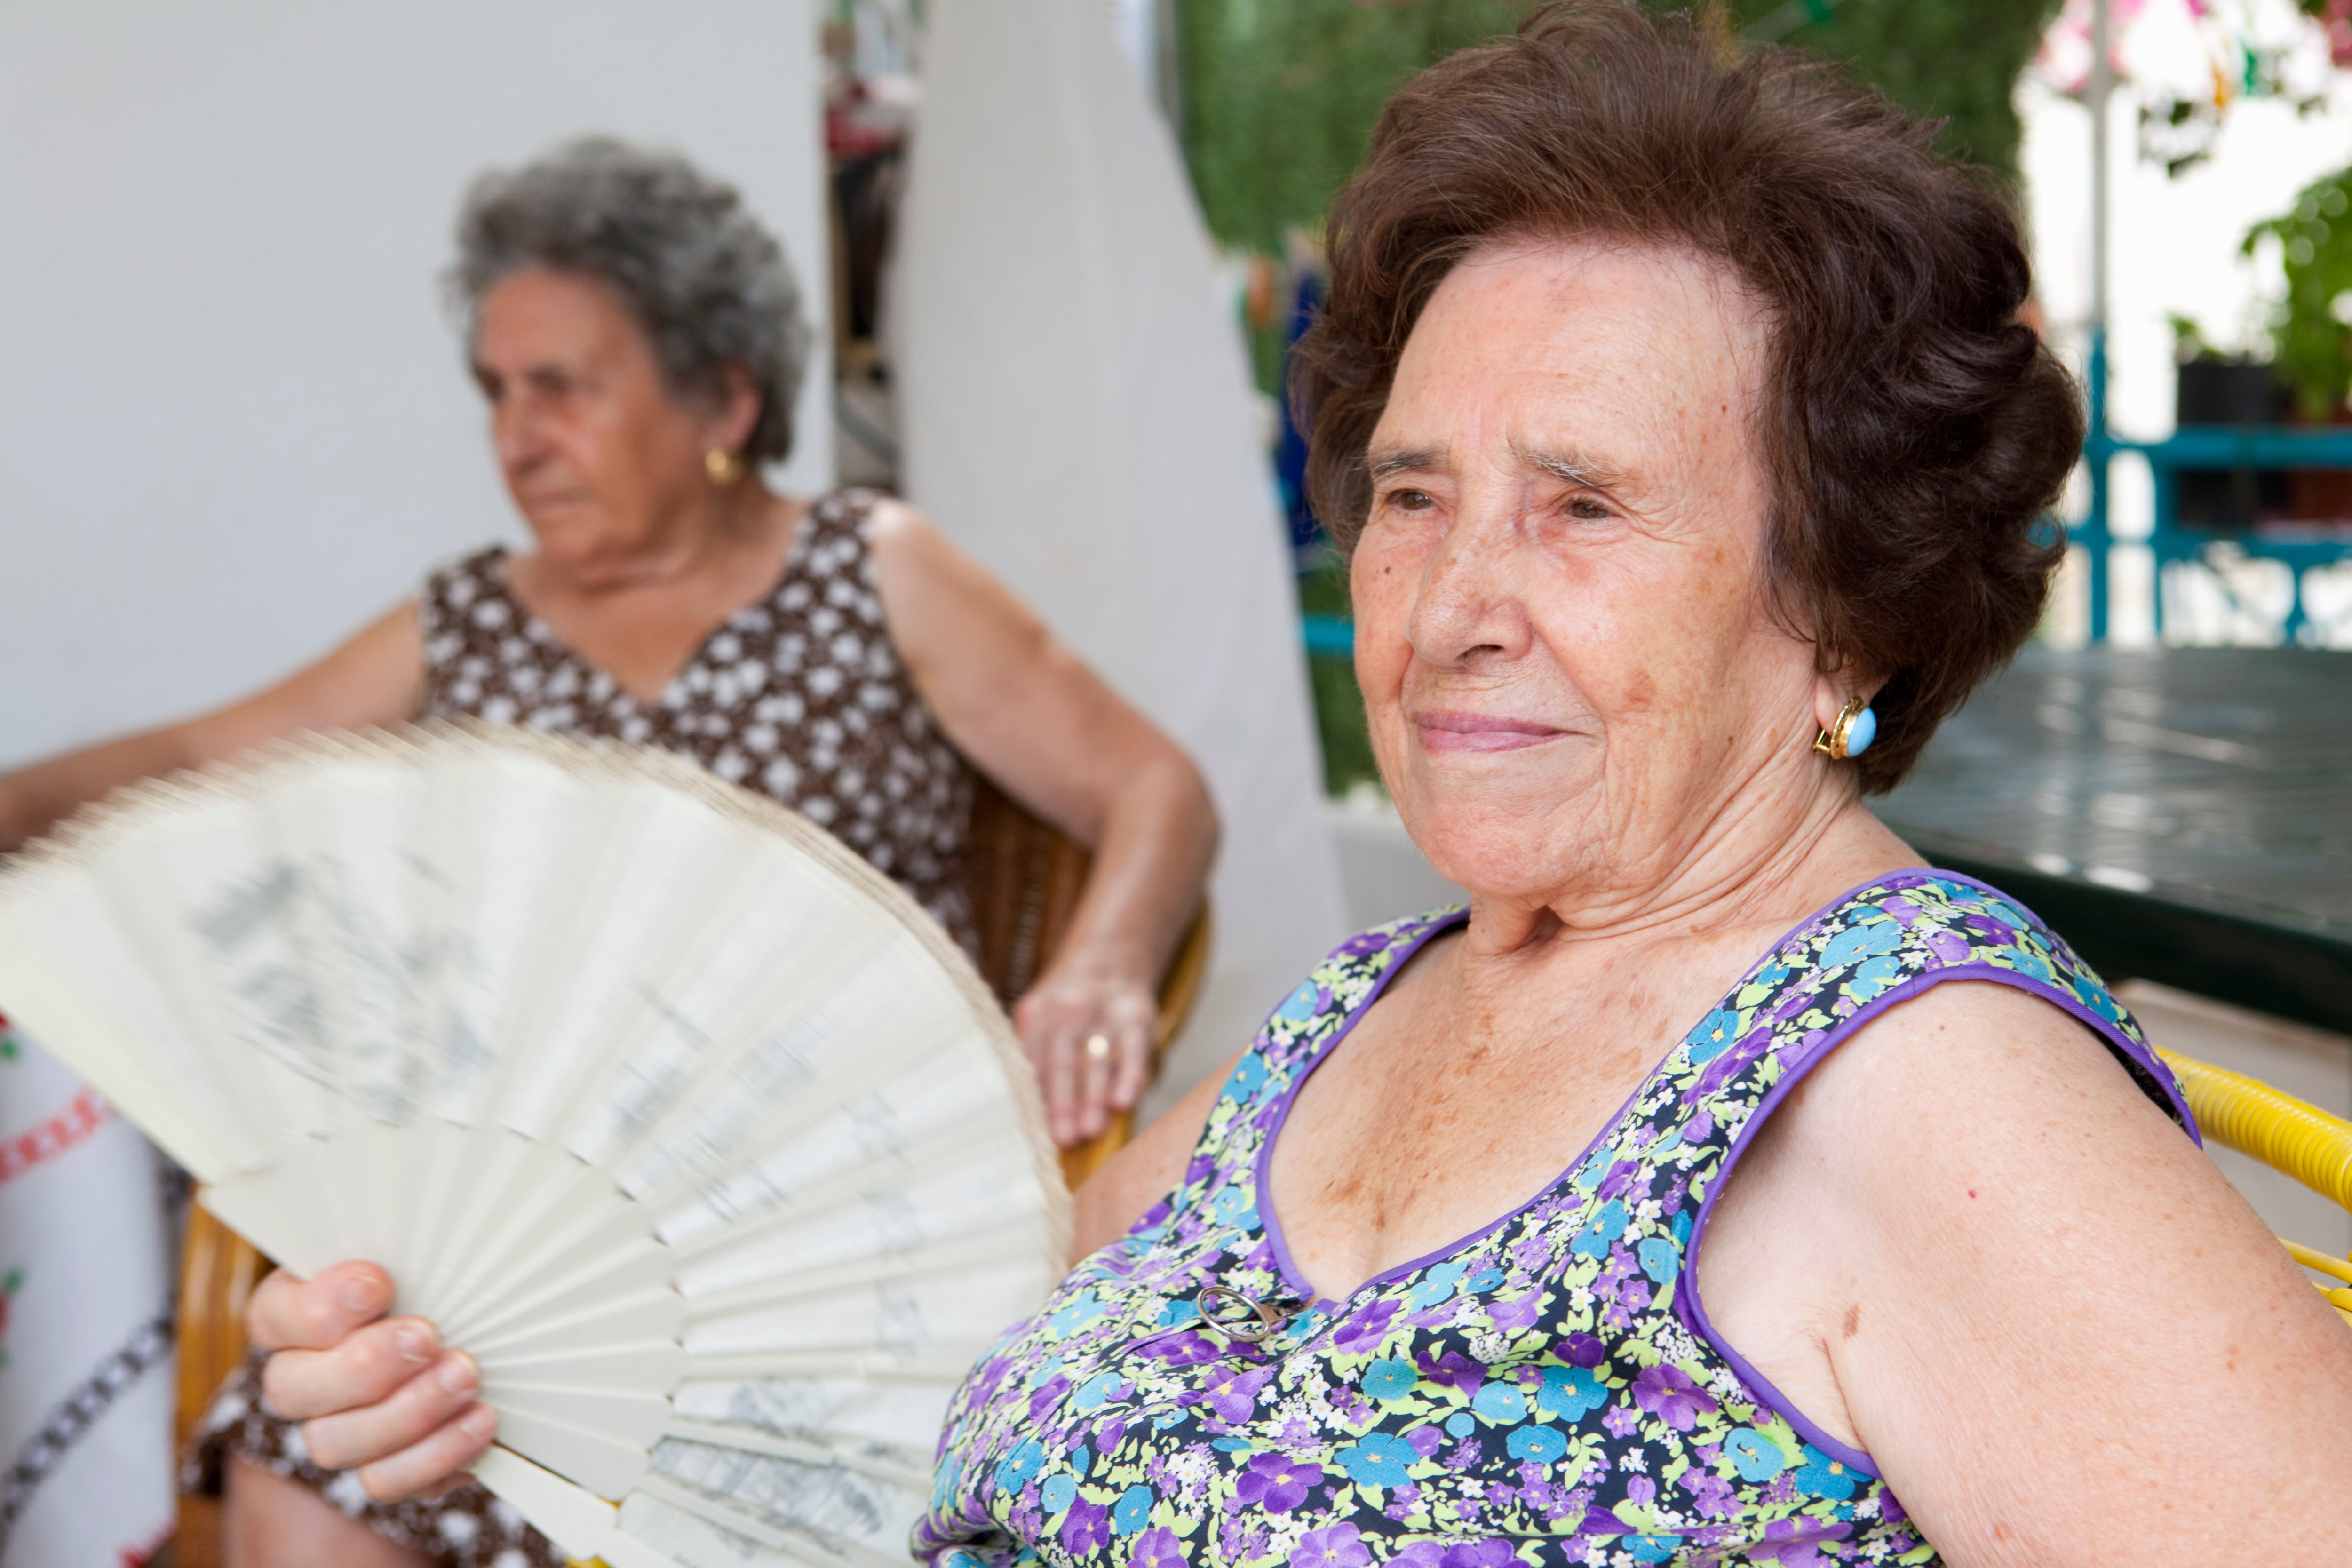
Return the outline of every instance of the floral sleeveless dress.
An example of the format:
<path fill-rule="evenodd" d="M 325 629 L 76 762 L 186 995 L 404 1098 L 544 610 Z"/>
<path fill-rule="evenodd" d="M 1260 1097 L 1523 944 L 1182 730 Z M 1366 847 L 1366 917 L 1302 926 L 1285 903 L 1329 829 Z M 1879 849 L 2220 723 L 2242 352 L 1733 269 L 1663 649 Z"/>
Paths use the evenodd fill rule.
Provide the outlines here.
<path fill-rule="evenodd" d="M 1036 1318 L 1013 1328 L 974 1370 L 951 1406 L 917 1552 L 939 1568 L 1063 1565 L 1507 1568 L 1508 1564 L 1934 1563 L 1938 1561 L 1869 1460 L 1810 1421 L 1715 1333 L 1693 1288 L 1691 1262 L 1725 1177 L 1762 1121 L 1813 1065 L 1884 1009 L 1948 979 L 1993 980 L 2044 998 L 2094 1028 L 2151 1097 L 2195 1136 L 2178 1088 L 2102 983 L 2042 924 L 1990 889 L 1948 872 L 1907 872 L 1864 885 L 1788 935 L 1667 1055 L 1564 1176 L 1522 1208 L 1456 1244 L 1368 1281 L 1342 1301 L 1316 1299 L 1259 1200 L 1273 1145 L 1299 1087 L 1415 950 L 1465 919 L 1457 910 L 1399 921 L 1351 939 L 1280 1005 L 1223 1086 L 1181 1186 L 1123 1237 L 1079 1264 Z M 1203 1327 L 1199 1296 L 1210 1285 L 1289 1315 L 1255 1346 Z M 1208 1299 L 1221 1321 L 1241 1303 Z"/>

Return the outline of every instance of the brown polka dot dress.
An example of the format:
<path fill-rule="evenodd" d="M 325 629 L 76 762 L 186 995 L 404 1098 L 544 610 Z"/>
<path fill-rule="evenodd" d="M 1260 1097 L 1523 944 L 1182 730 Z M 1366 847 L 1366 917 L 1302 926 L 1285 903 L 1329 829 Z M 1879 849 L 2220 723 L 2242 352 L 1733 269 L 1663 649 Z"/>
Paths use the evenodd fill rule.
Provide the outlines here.
<path fill-rule="evenodd" d="M 724 779 L 766 794 L 833 831 L 927 908 L 969 952 L 978 952 L 965 877 L 973 775 L 940 729 L 895 652 L 883 616 L 864 526 L 877 496 L 845 490 L 822 499 L 803 516 L 775 591 L 716 628 L 650 708 L 572 650 L 507 589 L 504 550 L 490 547 L 433 574 L 420 600 L 426 679 L 419 718 L 475 717 L 571 736 L 658 746 L 695 761 Z M 554 1546 L 481 1487 L 466 1487 L 434 1503 L 373 1504 L 352 1471 L 330 1472 L 310 1462 L 298 1428 L 266 1408 L 256 1356 L 223 1389 L 193 1436 L 182 1483 L 193 1490 L 217 1491 L 224 1462 L 230 1454 L 308 1485 L 387 1539 L 457 1568 L 540 1568 L 565 1561 Z"/>
<path fill-rule="evenodd" d="M 914 895 L 968 950 L 975 951 L 964 862 L 972 784 L 967 763 L 947 741 L 898 658 L 885 625 L 863 526 L 877 496 L 846 490 L 819 500 L 803 519 L 776 591 L 714 630 L 649 709 L 567 647 L 506 588 L 503 549 L 488 549 L 433 575 L 422 602 L 427 678 L 422 717 L 471 716 L 570 735 L 653 745 L 691 759 L 724 779 L 766 794 L 832 831 Z"/>

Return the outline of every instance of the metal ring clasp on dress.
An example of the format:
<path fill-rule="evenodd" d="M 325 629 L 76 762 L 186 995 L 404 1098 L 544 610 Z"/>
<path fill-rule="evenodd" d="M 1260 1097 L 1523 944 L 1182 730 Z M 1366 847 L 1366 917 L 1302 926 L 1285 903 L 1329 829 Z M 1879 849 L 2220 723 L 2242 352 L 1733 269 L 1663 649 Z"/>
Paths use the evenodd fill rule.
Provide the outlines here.
<path fill-rule="evenodd" d="M 1260 1343 L 1281 1328 L 1290 1314 L 1232 1289 L 1213 1285 L 1202 1287 L 1193 1299 L 1202 1324 L 1230 1339 L 1255 1345 Z M 1247 1319 L 1219 1319 L 1212 1313 L 1212 1298 L 1223 1298 L 1247 1310 L 1253 1316 Z"/>

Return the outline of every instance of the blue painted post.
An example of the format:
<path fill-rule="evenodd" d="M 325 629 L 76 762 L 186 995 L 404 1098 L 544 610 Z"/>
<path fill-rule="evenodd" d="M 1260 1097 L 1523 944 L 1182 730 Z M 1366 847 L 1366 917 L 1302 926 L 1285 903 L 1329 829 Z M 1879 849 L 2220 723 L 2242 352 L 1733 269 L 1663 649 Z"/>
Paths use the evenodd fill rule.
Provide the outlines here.
<path fill-rule="evenodd" d="M 2178 465 L 2150 461 L 2153 488 L 2153 521 L 2147 543 L 2150 560 L 2151 626 L 2156 641 L 2162 643 L 2166 616 L 2165 591 L 2168 566 L 2199 552 L 2198 543 L 2184 539 L 2179 526 Z M 2170 447 L 2170 441 L 2153 445 Z"/>
<path fill-rule="evenodd" d="M 2116 446 L 2106 421 L 2106 351 L 2105 325 L 2095 321 L 2091 330 L 2087 378 L 2087 432 L 2084 453 L 2090 493 L 2089 507 L 2078 537 L 2085 552 L 2089 578 L 2089 640 L 2095 645 L 2108 638 L 2110 605 L 2109 557 L 2109 509 L 2110 467 Z"/>

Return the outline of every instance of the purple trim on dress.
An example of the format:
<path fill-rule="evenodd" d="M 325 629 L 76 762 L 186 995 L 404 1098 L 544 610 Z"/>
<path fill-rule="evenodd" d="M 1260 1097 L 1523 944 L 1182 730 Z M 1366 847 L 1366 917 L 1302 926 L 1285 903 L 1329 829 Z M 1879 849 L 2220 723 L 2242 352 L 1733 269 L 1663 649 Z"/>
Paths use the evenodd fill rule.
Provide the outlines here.
<path fill-rule="evenodd" d="M 2201 1150 L 2202 1134 L 2174 1074 L 2152 1048 L 2120 1033 L 2114 1021 L 2085 1008 L 2068 988 L 2058 987 L 2010 971 L 2000 971 L 1993 978 L 2045 994 L 2044 998 L 2084 1021 L 2111 1047 L 2145 1070 L 2165 1094 L 2183 1129 Z M 1951 871 L 1935 870 L 1915 877 L 1909 886 L 1932 878 L 1961 883 L 1978 889 L 2027 915 L 2036 929 L 2063 945 L 2063 942 L 2018 899 L 1975 878 Z"/>
<path fill-rule="evenodd" d="M 1435 918 L 1413 938 L 1411 951 L 1376 981 L 1371 990 L 1297 1076 L 1278 1101 L 1276 1118 L 1264 1139 L 1255 1170 L 1255 1187 L 1261 1228 L 1270 1241 L 1283 1278 L 1313 1309 L 1337 1311 L 1344 1303 L 1321 1300 L 1296 1266 L 1271 1201 L 1268 1176 L 1275 1145 L 1299 1090 L 1426 941 L 1468 918 L 1466 908 Z M 1566 1184 L 1612 1131 L 1676 1052 L 1687 1046 L 1695 1024 L 1663 1054 L 1564 1171 L 1517 1207 L 1458 1239 L 1361 1281 L 1349 1294 L 1393 1280 L 1464 1250 L 1524 1214 Z M 1775 959 L 1790 939 L 1805 932 L 1867 890 L 1907 877 L 1906 886 L 1942 873 L 1901 871 L 1859 883 L 1823 905 L 1774 942 L 1726 994 L 1734 994 Z"/>
<path fill-rule="evenodd" d="M 1624 1115 L 1649 1085 L 1647 1074 L 1568 1166 L 1518 1206 L 1469 1234 L 1365 1279 L 1349 1292 L 1351 1297 L 1367 1289 L 1391 1282 L 1465 1250 L 1501 1227 L 1518 1218 L 1569 1182 L 1610 1133 L 1614 1132 Z M 1270 1168 L 1272 1133 L 1259 1156 L 1260 1181 L 1257 1190 L 1261 1224 L 1274 1246 L 1286 1279 L 1312 1297 L 1312 1288 L 1297 1274 L 1279 1229 L 1279 1219 L 1268 1204 L 1262 1174 Z M 1335 1311 L 1344 1309 L 1344 1303 L 1317 1300 L 1310 1303 L 1318 1310 Z M 1288 1092 L 1294 1093 L 1304 1084 L 1304 1074 Z M 1320 1066 L 1320 1056 L 1310 1066 Z"/>
<path fill-rule="evenodd" d="M 1716 1350 L 1762 1403 L 1787 1420 L 1794 1431 L 1830 1458 L 1874 1479 L 1883 1479 L 1868 1455 L 1832 1436 L 1808 1417 L 1717 1331 L 1706 1312 L 1696 1282 L 1700 1247 L 1713 1209 L 1726 1189 L 1731 1173 L 1758 1130 L 1811 1071 L 1876 1015 L 1949 980 L 1976 980 L 2005 984 L 2050 1003 L 2089 1026 L 2111 1049 L 2145 1067 L 2178 1110 L 2186 1133 L 2201 1145 L 2201 1139 L 2168 1069 L 2143 1046 L 2125 1036 L 2114 1022 L 2086 1008 L 2070 991 L 1995 964 L 1973 963 L 1927 971 L 1881 993 L 1841 1021 L 1770 1087 L 1723 1152 L 1694 1221 L 1675 1292 L 1675 1306 L 1685 1326 Z M 2017 900 L 1975 879 L 1943 871 L 1907 877 L 1906 887 L 1935 878 L 1968 883 L 2022 911 Z"/>
<path fill-rule="evenodd" d="M 1301 1089 L 1396 978 L 1432 939 L 1468 921 L 1468 910 L 1458 909 L 1427 917 L 1405 945 L 1406 951 L 1381 972 L 1365 995 L 1290 1081 L 1276 1102 L 1274 1119 L 1264 1136 L 1253 1173 L 1255 1199 L 1263 1234 L 1271 1245 L 1280 1275 L 1316 1310 L 1337 1310 L 1342 1304 L 1323 1300 L 1297 1268 L 1270 1199 L 1269 1175 L 1272 1152 Z"/>
<path fill-rule="evenodd" d="M 2007 984 L 2046 1001 L 2087 1025 L 2111 1049 L 2141 1067 L 2166 1095 L 2188 1135 L 2201 1147 L 2201 1137 L 2171 1071 L 2146 1046 L 2128 1037 L 2109 1019 L 2084 1006 L 2070 990 L 1998 965 L 1976 963 L 1923 972 L 1875 996 L 1832 1028 L 1769 1089 L 1722 1153 L 1693 1223 L 1674 1289 L 1675 1309 L 1685 1326 L 1717 1352 L 1763 1405 L 1783 1417 L 1800 1436 L 1833 1460 L 1874 1481 L 1884 1479 L 1868 1455 L 1832 1436 L 1807 1416 L 1715 1330 L 1697 1295 L 1696 1278 L 1700 1242 L 1728 1176 L 1756 1131 L 1808 1072 L 1877 1014 L 1950 979 L 1971 979 Z M 1428 941 L 1467 921 L 1466 909 L 1432 917 L 1412 935 L 1402 956 L 1389 967 L 1279 1096 L 1253 1171 L 1260 1225 L 1284 1280 L 1317 1310 L 1338 1312 L 1345 1303 L 1322 1299 L 1297 1268 L 1271 1198 L 1269 1174 L 1275 1146 L 1303 1087 Z M 1782 933 L 1725 994 L 1731 997 L 1781 955 L 1785 948 L 1874 889 L 1895 892 L 1937 879 L 1972 887 L 2027 917 L 2031 928 L 2054 937 L 2019 900 L 1972 877 L 1928 867 L 1895 871 L 1854 885 Z M 1461 1238 L 1362 1281 L 1349 1294 L 1391 1281 L 1460 1252 L 1521 1215 L 1569 1182 L 1677 1053 L 1688 1047 L 1692 1030 L 1686 1030 L 1660 1058 L 1563 1173 L 1516 1208 Z"/>

